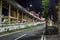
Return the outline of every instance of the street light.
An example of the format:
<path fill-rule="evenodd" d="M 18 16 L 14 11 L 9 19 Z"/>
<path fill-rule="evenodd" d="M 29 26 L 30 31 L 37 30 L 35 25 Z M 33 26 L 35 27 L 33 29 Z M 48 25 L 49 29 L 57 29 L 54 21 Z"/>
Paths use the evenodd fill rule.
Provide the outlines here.
<path fill-rule="evenodd" d="M 31 7 L 32 7 L 32 4 L 28 5 Z"/>

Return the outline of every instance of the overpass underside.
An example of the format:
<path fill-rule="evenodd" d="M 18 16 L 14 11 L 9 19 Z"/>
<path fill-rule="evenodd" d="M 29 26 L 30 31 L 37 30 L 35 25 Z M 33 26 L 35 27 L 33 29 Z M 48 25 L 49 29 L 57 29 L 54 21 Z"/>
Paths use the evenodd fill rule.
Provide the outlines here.
<path fill-rule="evenodd" d="M 11 1 L 11 0 L 0 0 L 0 29 L 1 31 L 0 32 L 5 31 L 5 29 L 7 29 L 10 28 L 10 30 L 14 30 L 14 27 L 16 29 L 16 28 L 24 28 L 25 26 L 32 26 L 32 25 L 37 25 L 37 22 L 39 22 L 40 21 L 40 18 L 39 17 L 37 17 L 28 11 L 16 2 L 14 1 Z M 7 26 L 8 26 L 8 27 Z M 1 30 L 2 29 L 2 30 Z"/>

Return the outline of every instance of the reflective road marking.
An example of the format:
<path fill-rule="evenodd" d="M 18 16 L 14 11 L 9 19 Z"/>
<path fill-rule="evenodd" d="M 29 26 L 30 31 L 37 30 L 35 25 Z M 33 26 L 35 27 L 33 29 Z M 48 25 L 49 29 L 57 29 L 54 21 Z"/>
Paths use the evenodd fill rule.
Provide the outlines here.
<path fill-rule="evenodd" d="M 27 35 L 28 34 L 25 34 L 15 39 L 16 40 L 17 40 Z"/>

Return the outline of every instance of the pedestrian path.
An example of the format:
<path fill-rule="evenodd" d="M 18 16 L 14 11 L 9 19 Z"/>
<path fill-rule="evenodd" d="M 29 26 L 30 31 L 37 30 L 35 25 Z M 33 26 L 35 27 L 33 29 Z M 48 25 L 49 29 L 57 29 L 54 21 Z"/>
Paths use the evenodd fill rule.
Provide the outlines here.
<path fill-rule="evenodd" d="M 47 35 L 46 38 L 46 40 L 58 40 L 58 35 Z"/>
<path fill-rule="evenodd" d="M 39 40 L 58 40 L 58 35 L 42 35 L 41 39 Z"/>

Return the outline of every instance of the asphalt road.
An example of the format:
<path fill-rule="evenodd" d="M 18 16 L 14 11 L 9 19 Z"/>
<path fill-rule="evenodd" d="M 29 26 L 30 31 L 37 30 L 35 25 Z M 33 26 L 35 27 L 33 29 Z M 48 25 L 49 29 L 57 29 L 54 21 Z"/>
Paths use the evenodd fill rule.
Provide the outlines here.
<path fill-rule="evenodd" d="M 46 35 L 46 40 L 58 40 L 58 35 Z"/>
<path fill-rule="evenodd" d="M 20 32 L 19 32 L 12 34 L 0 37 L 0 40 L 41 40 L 41 39 L 44 29 L 43 27 L 33 27 L 35 28 L 26 29 Z"/>

